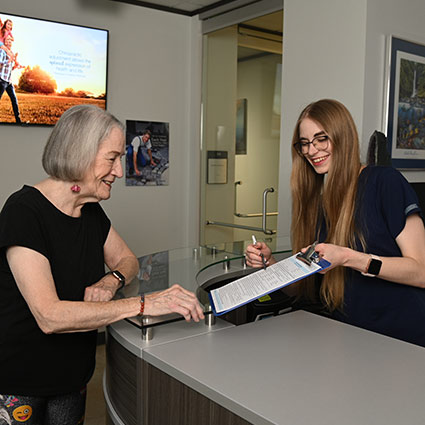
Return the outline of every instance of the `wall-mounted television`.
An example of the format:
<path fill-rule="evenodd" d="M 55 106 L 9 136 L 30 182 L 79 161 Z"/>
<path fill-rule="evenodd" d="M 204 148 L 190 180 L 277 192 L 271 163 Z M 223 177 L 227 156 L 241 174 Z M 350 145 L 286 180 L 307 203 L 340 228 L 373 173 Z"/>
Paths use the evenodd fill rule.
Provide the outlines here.
<path fill-rule="evenodd" d="M 9 14 L 0 12 L 0 18 L 5 30 L 0 36 L 0 42 L 3 41 L 0 51 L 0 86 L 0 94 L 6 88 L 0 99 L 0 124 L 29 125 L 54 125 L 65 110 L 77 104 L 94 104 L 106 110 L 107 92 L 108 33 L 107 30 Z M 6 81 L 9 75 L 9 85 Z"/>

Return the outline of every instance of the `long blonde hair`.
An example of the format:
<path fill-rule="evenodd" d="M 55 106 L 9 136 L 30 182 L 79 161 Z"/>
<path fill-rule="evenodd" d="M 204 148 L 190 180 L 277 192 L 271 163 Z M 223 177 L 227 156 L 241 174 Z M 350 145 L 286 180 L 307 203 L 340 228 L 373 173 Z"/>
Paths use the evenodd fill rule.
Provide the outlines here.
<path fill-rule="evenodd" d="M 295 127 L 292 143 L 292 168 L 291 181 L 292 203 L 292 217 L 291 232 L 293 249 L 296 253 L 302 248 L 307 246 L 317 239 L 320 228 L 320 223 L 324 220 L 327 231 L 326 242 L 342 246 L 354 247 L 356 234 L 355 223 L 355 206 L 358 178 L 361 167 L 358 134 L 352 116 L 346 107 L 338 101 L 329 99 L 323 99 L 308 105 L 301 113 Z M 305 118 L 309 118 L 321 126 L 328 136 L 332 145 L 332 161 L 325 181 L 324 175 L 317 174 L 307 160 L 296 151 L 294 144 L 301 138 L 299 133 L 301 121 Z M 320 296 L 330 311 L 343 308 L 345 271 L 343 267 L 337 267 L 324 274 L 321 287 Z M 301 292 L 309 298 L 313 298 L 314 290 L 314 280 L 310 278 L 303 281 L 301 285 Z"/>

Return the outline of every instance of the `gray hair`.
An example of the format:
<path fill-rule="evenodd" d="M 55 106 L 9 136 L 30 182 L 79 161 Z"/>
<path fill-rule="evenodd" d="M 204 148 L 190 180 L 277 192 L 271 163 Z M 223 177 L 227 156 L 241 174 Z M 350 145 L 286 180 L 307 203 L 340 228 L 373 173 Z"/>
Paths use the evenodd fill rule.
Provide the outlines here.
<path fill-rule="evenodd" d="M 109 135 L 113 128 L 118 128 L 124 132 L 124 127 L 122 123 L 110 113 L 94 105 L 77 105 L 65 111 L 53 129 L 45 146 L 42 159 L 42 166 L 49 176 L 66 181 L 76 181 L 81 180 L 94 161 L 100 145 Z"/>

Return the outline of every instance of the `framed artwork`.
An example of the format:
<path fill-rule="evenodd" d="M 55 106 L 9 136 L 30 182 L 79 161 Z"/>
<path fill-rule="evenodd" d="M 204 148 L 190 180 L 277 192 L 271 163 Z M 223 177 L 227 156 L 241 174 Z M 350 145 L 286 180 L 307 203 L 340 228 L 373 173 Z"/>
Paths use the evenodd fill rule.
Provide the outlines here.
<path fill-rule="evenodd" d="M 425 45 L 391 36 L 389 36 L 387 42 L 386 81 L 386 103 L 384 109 L 384 131 L 387 135 L 389 151 L 393 167 L 400 169 L 425 169 Z"/>
<path fill-rule="evenodd" d="M 169 184 L 169 123 L 165 122 L 142 121 L 128 120 L 126 122 L 126 186 L 163 186 Z"/>
<path fill-rule="evenodd" d="M 228 153 L 227 151 L 207 151 L 207 184 L 227 184 Z"/>
<path fill-rule="evenodd" d="M 238 99 L 236 109 L 236 145 L 235 152 L 237 155 L 243 154 L 247 154 L 247 99 Z"/>

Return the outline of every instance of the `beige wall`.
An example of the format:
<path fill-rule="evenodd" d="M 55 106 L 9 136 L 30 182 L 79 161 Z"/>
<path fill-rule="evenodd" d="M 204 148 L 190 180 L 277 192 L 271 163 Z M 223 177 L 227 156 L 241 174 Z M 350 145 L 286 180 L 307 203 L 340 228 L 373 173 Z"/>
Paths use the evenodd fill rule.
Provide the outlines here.
<path fill-rule="evenodd" d="M 200 83 L 201 74 L 200 65 L 201 37 L 198 19 L 105 0 L 1 0 L 1 13 L 10 13 L 108 29 L 109 37 L 108 109 L 120 119 L 163 121 L 170 123 L 170 186 L 138 188 L 125 186 L 124 178 L 114 184 L 111 199 L 102 204 L 116 228 L 137 255 L 195 244 L 198 239 Z M 43 147 L 51 128 L 0 126 L 1 168 L 0 197 L 2 205 L 9 194 L 18 189 L 24 184 L 33 184 L 45 177 L 40 162 Z"/>

